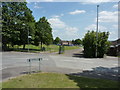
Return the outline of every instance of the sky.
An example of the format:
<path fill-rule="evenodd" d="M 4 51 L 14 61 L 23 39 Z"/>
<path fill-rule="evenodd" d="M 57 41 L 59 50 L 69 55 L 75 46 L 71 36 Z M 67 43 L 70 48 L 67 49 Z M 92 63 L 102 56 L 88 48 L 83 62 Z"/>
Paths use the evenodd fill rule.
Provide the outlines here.
<path fill-rule="evenodd" d="M 118 4 L 117 0 L 115 1 L 117 2 L 110 2 L 110 0 L 104 0 L 107 2 L 99 2 L 103 0 L 91 0 L 91 2 L 63 2 L 66 0 L 62 0 L 62 2 L 57 2 L 54 0 L 44 0 L 40 2 L 38 0 L 32 1 L 28 0 L 30 1 L 27 3 L 28 8 L 30 8 L 30 10 L 34 13 L 32 13 L 36 21 L 38 21 L 41 17 L 45 16 L 50 24 L 51 24 L 53 36 L 54 38 L 59 37 L 63 40 L 69 40 L 78 39 L 78 38 L 82 39 L 89 29 L 90 31 L 92 30 L 96 31 L 96 28 L 97 6 L 95 6 L 99 4 L 99 31 L 103 32 L 104 31 L 109 31 L 110 34 L 109 39 L 110 40 L 112 41 L 118 39 Z M 85 0 L 88 1 L 90 0 Z"/>

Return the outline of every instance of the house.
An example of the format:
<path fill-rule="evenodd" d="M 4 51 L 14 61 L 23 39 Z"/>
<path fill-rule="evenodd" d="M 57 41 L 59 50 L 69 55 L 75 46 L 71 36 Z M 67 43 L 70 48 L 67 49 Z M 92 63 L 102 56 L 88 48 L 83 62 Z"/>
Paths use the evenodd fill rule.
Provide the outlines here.
<path fill-rule="evenodd" d="M 72 41 L 61 41 L 61 45 L 68 46 L 72 46 L 72 44 L 73 46 Z"/>
<path fill-rule="evenodd" d="M 109 55 L 114 56 L 118 56 L 119 55 L 120 57 L 120 38 L 114 41 L 110 41 L 111 43 L 110 47 L 107 53 Z"/>

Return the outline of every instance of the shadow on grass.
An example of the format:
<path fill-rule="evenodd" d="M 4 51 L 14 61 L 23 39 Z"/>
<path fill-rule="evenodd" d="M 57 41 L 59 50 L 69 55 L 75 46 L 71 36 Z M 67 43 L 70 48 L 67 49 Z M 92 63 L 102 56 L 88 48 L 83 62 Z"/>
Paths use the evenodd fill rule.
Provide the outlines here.
<path fill-rule="evenodd" d="M 81 88 L 119 88 L 119 84 L 120 86 L 119 82 L 120 78 L 119 80 L 119 75 L 120 73 L 117 71 L 120 70 L 120 67 L 107 68 L 103 67 L 95 67 L 97 68 L 93 68 L 93 70 L 86 70 L 82 72 L 67 74 L 67 75 L 69 78 L 70 79 L 77 83 L 77 87 L 78 86 Z"/>

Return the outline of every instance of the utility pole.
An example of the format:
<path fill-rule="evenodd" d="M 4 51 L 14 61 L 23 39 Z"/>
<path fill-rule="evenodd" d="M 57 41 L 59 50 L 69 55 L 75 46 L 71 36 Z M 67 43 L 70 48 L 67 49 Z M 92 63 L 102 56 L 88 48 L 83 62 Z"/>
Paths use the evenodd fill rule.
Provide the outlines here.
<path fill-rule="evenodd" d="M 99 41 L 98 40 L 98 19 L 99 15 L 98 17 L 99 9 L 99 5 L 97 5 L 97 19 L 96 32 L 96 41 Z M 96 43 L 96 58 L 98 54 L 97 51 L 97 42 Z"/>

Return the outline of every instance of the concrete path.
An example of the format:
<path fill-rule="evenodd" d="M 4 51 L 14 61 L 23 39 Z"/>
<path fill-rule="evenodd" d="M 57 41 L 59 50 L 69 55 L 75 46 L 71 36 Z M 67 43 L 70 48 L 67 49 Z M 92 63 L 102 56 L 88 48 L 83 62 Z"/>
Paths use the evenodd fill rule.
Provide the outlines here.
<path fill-rule="evenodd" d="M 83 48 L 81 48 L 79 49 L 67 50 L 65 50 L 64 54 L 61 54 L 61 56 L 72 57 L 73 57 L 78 54 L 82 54 Z"/>

